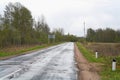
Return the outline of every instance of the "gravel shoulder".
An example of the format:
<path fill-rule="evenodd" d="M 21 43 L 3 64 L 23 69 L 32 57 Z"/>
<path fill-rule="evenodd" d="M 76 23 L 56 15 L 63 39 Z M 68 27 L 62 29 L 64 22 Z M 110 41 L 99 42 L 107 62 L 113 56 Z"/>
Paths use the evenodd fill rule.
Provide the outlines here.
<path fill-rule="evenodd" d="M 78 75 L 78 80 L 100 80 L 100 76 L 98 74 L 99 68 L 98 70 L 97 63 L 91 63 L 86 60 L 86 59 L 79 50 L 76 44 L 75 45 L 75 57 L 77 64 L 78 70 L 79 68 Z"/>

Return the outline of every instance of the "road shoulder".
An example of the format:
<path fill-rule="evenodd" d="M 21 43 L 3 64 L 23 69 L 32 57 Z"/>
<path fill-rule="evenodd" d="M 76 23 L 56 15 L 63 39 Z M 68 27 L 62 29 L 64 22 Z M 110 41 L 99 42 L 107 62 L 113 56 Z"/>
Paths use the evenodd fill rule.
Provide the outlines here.
<path fill-rule="evenodd" d="M 96 64 L 89 63 L 82 54 L 79 50 L 76 44 L 75 44 L 74 48 L 75 46 L 75 57 L 77 64 L 78 70 L 79 68 L 78 76 L 79 80 L 100 80 L 100 77 L 97 72 L 97 68 Z"/>

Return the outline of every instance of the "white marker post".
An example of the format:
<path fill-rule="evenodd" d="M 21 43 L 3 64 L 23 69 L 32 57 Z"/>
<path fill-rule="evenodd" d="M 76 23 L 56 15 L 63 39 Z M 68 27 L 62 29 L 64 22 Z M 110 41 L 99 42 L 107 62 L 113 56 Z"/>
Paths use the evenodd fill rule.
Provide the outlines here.
<path fill-rule="evenodd" d="M 116 61 L 117 60 L 113 59 L 112 64 L 112 71 L 115 71 L 116 69 Z"/>
<path fill-rule="evenodd" d="M 96 50 L 95 55 L 95 57 L 98 58 L 98 52 Z"/>

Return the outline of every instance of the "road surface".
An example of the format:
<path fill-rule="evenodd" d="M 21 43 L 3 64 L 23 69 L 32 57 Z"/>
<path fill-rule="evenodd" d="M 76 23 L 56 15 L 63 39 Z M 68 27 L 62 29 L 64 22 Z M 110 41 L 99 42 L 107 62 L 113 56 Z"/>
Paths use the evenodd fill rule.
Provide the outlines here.
<path fill-rule="evenodd" d="M 66 43 L 55 46 L 45 49 L 30 53 L 30 54 L 23 55 L 6 60 L 1 60 L 0 63 L 0 80 L 77 80 L 77 73 L 74 58 L 74 44 L 71 42 L 67 42 L 69 43 Z"/>

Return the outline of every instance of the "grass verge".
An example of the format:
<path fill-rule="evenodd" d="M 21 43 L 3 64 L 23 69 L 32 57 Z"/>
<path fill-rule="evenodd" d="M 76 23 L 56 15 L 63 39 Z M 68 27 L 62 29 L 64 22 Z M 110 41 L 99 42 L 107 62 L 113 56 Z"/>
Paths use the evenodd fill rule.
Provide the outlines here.
<path fill-rule="evenodd" d="M 100 72 L 101 76 L 101 80 L 120 80 L 120 74 L 119 76 L 120 72 L 120 63 L 119 65 L 118 61 L 117 62 L 117 64 L 116 71 L 112 71 L 112 59 L 115 57 L 111 57 L 107 56 L 109 57 L 104 57 L 105 61 L 104 60 L 104 65 L 102 67 L 102 71 Z M 117 59 L 115 60 L 119 60 L 120 59 L 119 55 L 118 57 L 115 58 Z"/>
<path fill-rule="evenodd" d="M 92 63 L 96 62 L 94 63 L 100 63 L 101 64 L 102 63 L 104 65 L 101 65 L 101 69 L 102 68 L 100 72 L 99 73 L 101 77 L 101 80 L 120 80 L 120 74 L 119 76 L 120 72 L 120 64 L 119 59 L 120 61 L 120 56 L 118 56 L 116 57 L 117 63 L 117 67 L 116 71 L 112 71 L 111 66 L 112 68 L 112 63 L 111 65 L 112 61 L 112 59 L 115 57 L 106 56 L 104 57 L 102 56 L 97 59 L 95 58 L 94 53 L 93 53 L 89 50 L 85 48 L 82 44 L 77 42 L 77 45 L 79 49 L 83 54 L 88 61 Z"/>
<path fill-rule="evenodd" d="M 46 48 L 50 46 L 56 45 L 61 43 L 54 43 L 54 44 L 34 45 L 34 46 L 30 46 L 30 47 L 23 47 L 22 45 L 21 47 L 17 47 L 17 50 L 16 47 L 13 47 L 13 48 L 5 48 L 9 50 L 0 50 L 0 59 L 6 59 L 11 57 L 18 56 L 18 55 L 27 54 L 27 52 L 29 52 L 29 51 L 39 50 L 40 49 Z M 10 51 L 9 49 L 11 49 Z M 22 48 L 21 47 L 22 47 Z"/>
<path fill-rule="evenodd" d="M 97 59 L 95 58 L 95 54 L 88 50 L 84 47 L 83 46 L 83 45 L 77 42 L 77 45 L 79 49 L 83 54 L 88 61 L 91 62 L 103 62 L 104 61 L 103 58 L 99 58 Z"/>

